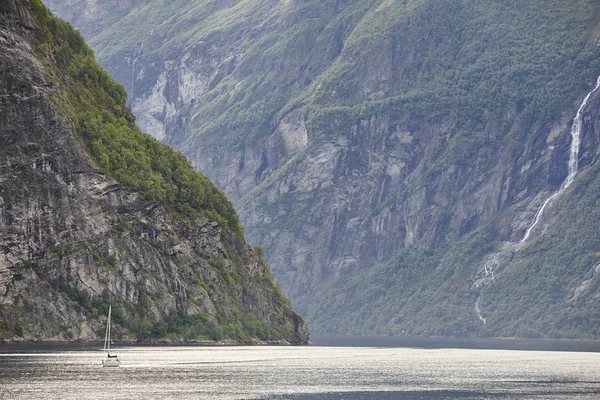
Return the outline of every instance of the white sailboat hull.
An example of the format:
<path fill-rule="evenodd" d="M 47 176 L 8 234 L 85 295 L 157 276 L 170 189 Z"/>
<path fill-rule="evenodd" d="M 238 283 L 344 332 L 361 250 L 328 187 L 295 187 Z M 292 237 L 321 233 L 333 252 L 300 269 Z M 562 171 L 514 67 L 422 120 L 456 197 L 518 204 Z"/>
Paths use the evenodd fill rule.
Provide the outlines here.
<path fill-rule="evenodd" d="M 104 359 L 106 360 L 102 360 L 102 363 L 103 367 L 119 367 L 119 361 L 118 361 L 114 359 Z"/>

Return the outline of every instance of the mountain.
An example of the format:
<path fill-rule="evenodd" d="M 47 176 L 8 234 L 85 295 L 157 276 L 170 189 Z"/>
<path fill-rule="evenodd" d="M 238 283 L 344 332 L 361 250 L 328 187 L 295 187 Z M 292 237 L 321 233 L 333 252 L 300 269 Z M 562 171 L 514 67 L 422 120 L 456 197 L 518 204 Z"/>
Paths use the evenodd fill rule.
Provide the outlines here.
<path fill-rule="evenodd" d="M 239 209 L 249 240 L 263 246 L 277 280 L 315 332 L 480 336 L 598 337 L 600 318 L 597 313 L 600 251 L 597 235 L 598 92 L 593 92 L 582 110 L 575 179 L 563 188 L 570 175 L 573 120 L 600 73 L 600 4 L 592 0 L 475 1 L 459 0 L 274 0 L 99 2 L 91 0 L 49 1 L 50 7 L 73 22 L 96 50 L 100 61 L 130 92 L 130 105 L 143 131 L 175 147 L 225 191 Z M 548 198 L 558 191 L 531 230 L 537 214 Z"/>
<path fill-rule="evenodd" d="M 306 325 L 277 287 L 258 247 L 255 251 L 245 241 L 238 217 L 229 199 L 180 154 L 139 131 L 125 102 L 127 92 L 94 61 L 93 52 L 69 23 L 53 17 L 39 0 L 4 0 L 0 6 L 0 247 L 0 339 L 11 341 L 32 340 L 50 341 L 101 340 L 109 304 L 113 307 L 114 337 L 123 340 L 224 340 L 250 342 L 305 343 L 309 340 Z"/>

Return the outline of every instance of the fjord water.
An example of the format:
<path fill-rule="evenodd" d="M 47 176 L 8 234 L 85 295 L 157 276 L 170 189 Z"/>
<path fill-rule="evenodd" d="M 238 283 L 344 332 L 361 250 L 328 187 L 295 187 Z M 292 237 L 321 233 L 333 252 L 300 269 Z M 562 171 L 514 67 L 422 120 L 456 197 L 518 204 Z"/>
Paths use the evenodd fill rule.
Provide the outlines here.
<path fill-rule="evenodd" d="M 172 346 L 124 347 L 119 350 L 121 368 L 109 369 L 101 367 L 102 353 L 93 346 L 53 346 L 47 347 L 25 346 L 0 346 L 0 399 L 7 399 L 300 399 L 305 400 L 412 399 L 600 399 L 600 354 L 595 352 L 527 351 L 489 349 L 328 346 L 286 347 L 180 347 Z"/>

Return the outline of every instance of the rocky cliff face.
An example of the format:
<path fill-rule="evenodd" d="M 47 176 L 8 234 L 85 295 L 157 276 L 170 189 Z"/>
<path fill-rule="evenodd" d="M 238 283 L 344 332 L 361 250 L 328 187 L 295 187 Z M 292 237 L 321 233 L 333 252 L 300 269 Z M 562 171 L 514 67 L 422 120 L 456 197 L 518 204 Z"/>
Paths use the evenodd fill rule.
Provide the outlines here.
<path fill-rule="evenodd" d="M 41 63 L 39 54 L 48 44 L 40 41 L 33 13 L 45 11 L 37 1 L 9 0 L 0 5 L 0 165 L 0 338 L 4 340 L 97 340 L 102 338 L 107 304 L 112 304 L 117 319 L 116 335 L 128 340 L 168 337 L 172 339 L 256 339 L 305 343 L 309 337 L 306 326 L 273 284 L 268 267 L 244 240 L 216 222 L 203 218 L 192 221 L 183 219 L 167 207 L 145 201 L 138 191 L 114 181 L 99 170 L 84 149 L 83 142 L 56 102 L 62 90 L 62 80 L 48 73 L 50 67 L 59 74 L 67 74 L 51 59 Z"/>
<path fill-rule="evenodd" d="M 74 16 L 72 22 L 88 36 L 104 65 L 128 87 L 134 112 L 146 132 L 182 150 L 197 168 L 208 174 L 239 206 L 250 240 L 264 246 L 279 282 L 317 330 L 333 332 L 522 335 L 594 335 L 592 325 L 562 332 L 567 323 L 558 316 L 573 305 L 569 301 L 596 261 L 578 259 L 574 251 L 563 248 L 573 267 L 570 272 L 527 254 L 527 247 L 516 247 L 544 200 L 559 188 L 567 175 L 571 124 L 578 107 L 598 75 L 598 4 L 583 0 L 567 5 L 559 1 L 514 2 L 414 1 L 261 1 L 202 2 L 131 7 L 129 13 L 113 20 L 102 32 L 92 30 L 91 20 Z M 566 289 L 557 293 L 537 283 L 493 278 L 492 286 L 480 284 L 492 264 L 495 271 L 524 270 L 511 264 L 524 256 L 525 264 L 548 269 Z M 597 140 L 594 128 L 597 93 L 586 108 L 580 169 L 592 168 L 597 159 Z M 522 319 L 506 328 L 506 317 L 516 305 L 485 294 L 492 290 L 523 299 L 518 307 L 554 308 L 549 323 L 538 315 Z M 550 244 L 547 234 L 558 216 L 550 211 L 531 239 Z M 503 317 L 483 319 L 486 313 Z M 581 214 L 591 212 L 582 205 Z"/>

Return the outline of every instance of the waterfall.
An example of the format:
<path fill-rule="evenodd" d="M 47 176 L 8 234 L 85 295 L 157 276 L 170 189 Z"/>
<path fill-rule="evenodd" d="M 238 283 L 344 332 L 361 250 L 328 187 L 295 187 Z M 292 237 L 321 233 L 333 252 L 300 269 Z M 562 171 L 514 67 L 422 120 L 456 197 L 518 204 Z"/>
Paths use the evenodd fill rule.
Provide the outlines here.
<path fill-rule="evenodd" d="M 485 325 L 486 323 L 486 319 L 483 315 L 479 305 L 484 293 L 485 288 L 492 284 L 492 283 L 496 278 L 496 270 L 507 262 L 517 246 L 516 243 L 506 242 L 500 251 L 485 256 L 481 264 L 479 264 L 476 278 L 471 287 L 473 289 L 479 289 L 479 296 L 476 301 L 474 308 L 479 320 Z"/>
<path fill-rule="evenodd" d="M 600 86 L 600 76 L 599 76 L 594 87 L 586 96 L 578 109 L 571 128 L 571 134 L 572 140 L 570 148 L 570 154 L 568 166 L 568 175 L 561 185 L 560 189 L 548 197 L 542 204 L 536 213 L 534 219 L 519 242 L 508 242 L 504 244 L 503 249 L 498 252 L 487 255 L 480 264 L 478 276 L 471 288 L 479 289 L 479 296 L 476 301 L 474 306 L 474 310 L 479 320 L 485 325 L 487 320 L 483 315 L 480 306 L 480 301 L 483 295 L 483 290 L 494 281 L 496 270 L 510 259 L 510 254 L 520 250 L 523 242 L 527 241 L 536 225 L 539 223 L 547 206 L 556 198 L 562 194 L 572 183 L 578 171 L 578 163 L 582 126 L 582 113 L 588 102 L 591 96 Z M 600 264 L 598 268 L 600 272 Z"/>
<path fill-rule="evenodd" d="M 137 52 L 137 57 L 134 53 L 134 59 L 132 64 L 131 83 L 130 87 L 129 96 L 128 96 L 131 100 L 130 107 L 133 108 L 134 93 L 135 73 L 135 66 L 138 59 L 141 55 L 144 45 L 144 41 L 142 41 L 140 47 Z"/>
<path fill-rule="evenodd" d="M 597 80 L 596 85 L 587 95 L 584 99 L 578 110 L 571 130 L 572 142 L 570 150 L 569 169 L 568 175 L 561 188 L 563 190 L 569 187 L 573 181 L 578 171 L 578 159 L 580 143 L 580 138 L 582 127 L 582 112 L 591 96 L 600 86 L 600 75 Z"/>
<path fill-rule="evenodd" d="M 582 127 L 582 112 L 591 96 L 600 86 L 600 76 L 599 76 L 595 86 L 585 97 L 578 110 L 572 125 L 571 132 L 572 140 L 570 150 L 570 156 L 568 166 L 568 176 L 562 184 L 559 190 L 546 199 L 542 205 L 538 210 L 531 225 L 529 226 L 520 242 L 523 243 L 530 237 L 532 231 L 541 219 L 545 209 L 552 201 L 566 190 L 572 183 L 578 171 L 578 163 L 580 143 L 581 139 L 580 139 Z"/>
<path fill-rule="evenodd" d="M 484 325 L 486 324 L 486 320 L 481 313 L 481 311 L 479 307 L 479 303 L 481 299 L 481 295 L 477 298 L 474 309 L 479 319 Z"/>

